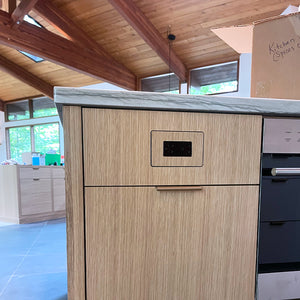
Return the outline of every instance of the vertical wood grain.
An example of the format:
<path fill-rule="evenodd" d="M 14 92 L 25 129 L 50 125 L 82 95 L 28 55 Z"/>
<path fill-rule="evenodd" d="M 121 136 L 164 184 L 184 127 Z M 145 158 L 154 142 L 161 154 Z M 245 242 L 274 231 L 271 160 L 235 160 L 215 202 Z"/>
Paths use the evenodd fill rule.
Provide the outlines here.
<path fill-rule="evenodd" d="M 85 269 L 84 236 L 84 215 L 83 192 L 83 177 L 82 158 L 81 107 L 65 106 L 63 109 L 65 148 L 66 193 L 67 228 L 67 244 L 68 266 L 68 299 L 73 300 L 80 300 L 85 299 Z"/>
<path fill-rule="evenodd" d="M 150 185 L 170 185 L 233 184 L 259 184 L 261 137 L 262 117 L 257 115 L 245 115 L 154 111 L 83 108 L 83 121 L 85 168 L 85 185 L 93 186 Z M 202 131 L 204 136 L 203 155 L 203 167 L 152 167 L 150 161 L 151 153 L 163 155 L 162 151 L 155 150 L 155 144 L 151 145 L 150 135 L 152 130 L 187 131 Z M 174 166 L 178 158 L 167 158 L 174 161 Z M 184 158 L 184 161 L 192 160 L 195 158 Z M 200 145 L 196 151 L 203 150 Z"/>
<path fill-rule="evenodd" d="M 89 300 L 109 299 L 152 300 L 213 300 L 254 300 L 258 206 L 258 186 L 209 186 L 205 186 L 201 191 L 158 191 L 153 187 L 86 187 L 87 265 L 87 296 Z"/>

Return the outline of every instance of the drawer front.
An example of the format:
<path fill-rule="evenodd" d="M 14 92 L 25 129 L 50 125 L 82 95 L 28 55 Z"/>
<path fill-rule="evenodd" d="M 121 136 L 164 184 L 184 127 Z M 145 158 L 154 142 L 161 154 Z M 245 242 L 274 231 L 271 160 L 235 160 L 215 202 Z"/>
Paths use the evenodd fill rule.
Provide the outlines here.
<path fill-rule="evenodd" d="M 50 179 L 51 177 L 51 168 L 42 167 L 38 167 L 20 167 L 20 179 Z"/>
<path fill-rule="evenodd" d="M 284 222 L 283 224 L 277 223 L 272 224 L 268 222 L 261 223 L 260 226 L 259 259 L 259 263 L 262 264 L 279 263 L 283 263 L 300 262 L 300 221 L 295 222 Z"/>
<path fill-rule="evenodd" d="M 52 178 L 64 179 L 65 177 L 65 169 L 62 167 L 53 167 L 52 170 Z"/>
<path fill-rule="evenodd" d="M 262 121 L 260 116 L 176 112 L 98 109 L 84 108 L 83 113 L 84 165 L 85 185 L 89 186 L 108 185 L 182 185 L 205 184 L 259 184 L 261 132 Z"/>
<path fill-rule="evenodd" d="M 158 190 L 153 187 L 86 187 L 85 192 L 86 248 L 87 299 L 128 299 L 132 300 L 151 299 L 180 299 L 184 300 L 215 299 L 229 300 L 238 299 L 254 299 L 257 234 L 258 186 L 235 186 L 209 187 L 205 186 L 200 190 L 186 190 L 181 188 L 169 190 L 163 189 Z"/>
<path fill-rule="evenodd" d="M 270 178 L 263 178 L 262 182 L 261 201 L 261 221 L 283 221 L 300 220 L 300 179 L 296 178 L 278 177 L 273 178 L 269 177 Z"/>
<path fill-rule="evenodd" d="M 51 180 L 49 179 L 32 180 L 28 179 L 24 179 L 20 181 L 21 208 L 21 216 L 27 215 L 52 212 L 52 193 Z"/>
<path fill-rule="evenodd" d="M 53 197 L 54 211 L 66 210 L 65 209 L 65 180 L 63 179 L 53 179 Z"/>

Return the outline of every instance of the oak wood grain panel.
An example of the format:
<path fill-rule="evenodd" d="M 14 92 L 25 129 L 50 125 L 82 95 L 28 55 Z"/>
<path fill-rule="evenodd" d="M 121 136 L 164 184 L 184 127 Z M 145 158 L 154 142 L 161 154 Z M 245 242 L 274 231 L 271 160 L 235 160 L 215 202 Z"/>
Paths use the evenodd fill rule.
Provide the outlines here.
<path fill-rule="evenodd" d="M 180 185 L 225 184 L 259 184 L 260 158 L 261 132 L 262 121 L 261 116 L 198 113 L 151 111 L 96 109 L 86 108 L 83 112 L 85 175 L 85 184 L 89 186 L 105 185 Z M 150 133 L 153 130 L 190 131 L 204 131 L 204 158 L 202 167 L 150 167 Z"/>
<path fill-rule="evenodd" d="M 87 234 L 86 238 L 87 256 L 87 299 L 118 299 L 145 300 L 152 299 L 205 300 L 218 299 L 227 300 L 254 299 L 255 284 L 256 242 L 258 211 L 258 186 L 224 187 L 205 187 L 200 191 L 158 191 L 152 187 L 122 187 L 118 188 L 100 187 L 86 187 L 86 224 Z"/>
<path fill-rule="evenodd" d="M 40 179 L 36 180 L 30 179 L 20 179 L 20 191 L 21 213 L 22 216 L 26 215 L 30 215 L 40 213 L 45 213 L 52 212 L 52 192 L 51 179 Z"/>
<path fill-rule="evenodd" d="M 68 299 L 77 300 L 85 299 L 85 264 L 84 241 L 84 217 L 83 194 L 83 179 L 82 156 L 82 146 L 81 111 L 81 107 L 65 106 L 63 109 L 65 148 L 66 195 L 67 227 L 67 251 L 68 273 Z"/>

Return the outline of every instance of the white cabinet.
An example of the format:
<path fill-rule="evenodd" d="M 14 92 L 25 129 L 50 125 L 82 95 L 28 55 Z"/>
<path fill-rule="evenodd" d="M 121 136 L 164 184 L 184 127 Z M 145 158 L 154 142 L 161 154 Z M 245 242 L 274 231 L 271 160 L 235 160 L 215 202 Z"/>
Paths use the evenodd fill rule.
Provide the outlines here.
<path fill-rule="evenodd" d="M 65 217 L 65 190 L 64 167 L 32 166 L 0 166 L 0 184 L 1 188 L 0 197 L 0 220 L 15 223 L 28 223 L 52 219 Z"/>

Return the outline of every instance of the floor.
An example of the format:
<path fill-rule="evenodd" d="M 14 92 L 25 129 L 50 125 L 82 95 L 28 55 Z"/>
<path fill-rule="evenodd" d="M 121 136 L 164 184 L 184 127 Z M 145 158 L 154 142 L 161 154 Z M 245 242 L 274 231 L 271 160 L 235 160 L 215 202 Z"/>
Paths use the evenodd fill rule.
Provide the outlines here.
<path fill-rule="evenodd" d="M 67 275 L 66 252 L 66 226 L 65 219 L 54 220 L 30 224 L 14 225 L 12 224 L 0 223 L 0 300 L 67 300 Z"/>

